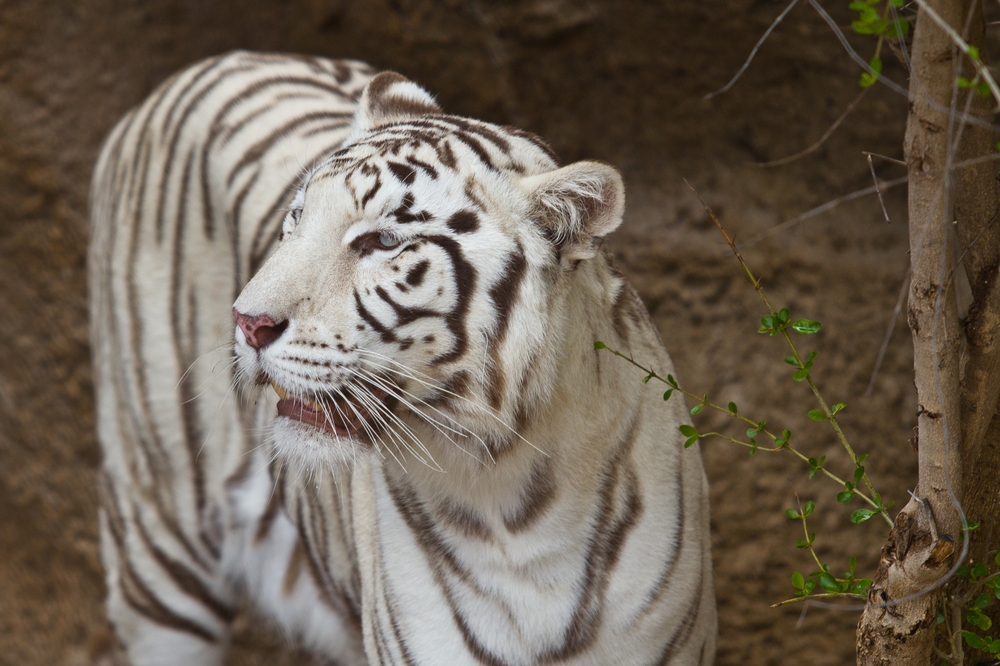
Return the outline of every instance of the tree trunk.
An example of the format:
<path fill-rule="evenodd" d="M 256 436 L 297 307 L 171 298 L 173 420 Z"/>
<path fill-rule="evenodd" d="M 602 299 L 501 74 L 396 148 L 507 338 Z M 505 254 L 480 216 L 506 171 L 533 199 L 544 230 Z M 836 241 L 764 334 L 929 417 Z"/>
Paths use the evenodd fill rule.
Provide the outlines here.
<path fill-rule="evenodd" d="M 963 53 L 925 11 L 919 12 L 913 40 L 909 114 L 904 149 L 909 175 L 909 225 L 912 274 L 908 318 L 913 338 L 915 381 L 918 397 L 919 478 L 914 498 L 900 511 L 885 546 L 857 633 L 858 665 L 930 666 L 942 660 L 933 654 L 935 644 L 957 664 L 963 659 L 957 635 L 936 638 L 938 612 L 946 610 L 943 586 L 923 594 L 948 572 L 960 547 L 961 515 L 954 505 L 965 498 L 969 519 L 983 521 L 983 531 L 975 534 L 970 553 L 983 557 L 989 548 L 982 537 L 994 532 L 997 474 L 1000 469 L 1000 419 L 994 419 L 1000 387 L 1000 302 L 997 269 L 1000 247 L 1000 224 L 991 223 L 999 208 L 995 161 L 956 170 L 952 164 L 993 152 L 992 131 L 958 121 L 948 108 L 989 119 L 992 102 L 963 89 L 956 95 L 958 75 L 973 79 Z M 928 0 L 927 4 L 970 43 L 982 46 L 985 27 L 979 3 L 972 0 Z M 968 275 L 973 301 L 963 328 L 956 293 Z M 960 590 L 949 583 L 953 597 L 961 598 Z"/>

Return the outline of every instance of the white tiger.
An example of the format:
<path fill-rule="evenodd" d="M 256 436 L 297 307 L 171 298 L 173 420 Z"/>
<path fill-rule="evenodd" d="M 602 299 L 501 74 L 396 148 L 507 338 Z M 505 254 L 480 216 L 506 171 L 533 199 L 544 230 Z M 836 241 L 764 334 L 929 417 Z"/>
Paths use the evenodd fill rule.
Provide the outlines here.
<path fill-rule="evenodd" d="M 679 400 L 664 404 L 627 365 L 593 350 L 600 338 L 667 372 L 671 363 L 639 298 L 598 247 L 621 222 L 625 194 L 619 173 L 605 164 L 584 161 L 560 168 L 550 149 L 531 133 L 444 114 L 424 90 L 395 73 L 377 74 L 362 63 L 238 52 L 204 61 L 172 77 L 118 124 L 101 153 L 92 185 L 91 313 L 100 442 L 104 449 L 101 526 L 110 618 L 132 664 L 222 664 L 234 609 L 242 596 L 334 664 L 707 664 L 714 659 L 716 620 L 712 586 L 706 481 L 697 449 L 683 451 L 677 427 L 686 420 Z"/>

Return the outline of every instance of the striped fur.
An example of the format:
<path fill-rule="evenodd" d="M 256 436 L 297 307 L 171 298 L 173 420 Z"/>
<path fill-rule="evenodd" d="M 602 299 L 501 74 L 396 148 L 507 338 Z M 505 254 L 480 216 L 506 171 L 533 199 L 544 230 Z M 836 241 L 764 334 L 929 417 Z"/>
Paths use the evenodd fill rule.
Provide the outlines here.
<path fill-rule="evenodd" d="M 620 224 L 624 198 L 621 179 L 611 167 L 590 161 L 559 167 L 552 152 L 533 134 L 444 114 L 429 94 L 396 73 L 379 74 L 361 63 L 235 52 L 202 62 L 170 79 L 119 123 L 101 152 L 92 187 L 91 312 L 100 441 L 104 450 L 101 527 L 111 618 L 133 664 L 221 664 L 231 618 L 242 596 L 334 664 L 707 664 L 714 658 L 715 611 L 711 577 L 706 482 L 697 450 L 682 450 L 675 427 L 685 419 L 679 401 L 664 404 L 623 365 L 593 352 L 593 340 L 606 340 L 667 372 L 672 367 L 647 312 L 598 246 Z"/>

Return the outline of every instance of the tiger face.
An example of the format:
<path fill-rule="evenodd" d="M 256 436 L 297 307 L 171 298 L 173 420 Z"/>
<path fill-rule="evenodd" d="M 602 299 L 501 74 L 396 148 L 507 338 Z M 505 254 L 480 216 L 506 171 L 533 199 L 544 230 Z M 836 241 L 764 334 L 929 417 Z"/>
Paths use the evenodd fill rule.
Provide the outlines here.
<path fill-rule="evenodd" d="M 624 200 L 622 180 L 613 167 L 586 161 L 560 168 L 546 145 L 529 133 L 443 114 L 427 92 L 395 73 L 376 75 L 362 95 L 353 132 L 344 147 L 306 175 L 284 221 L 279 246 L 235 302 L 237 361 L 244 381 L 272 385 L 280 397 L 272 434 L 278 454 L 314 464 L 338 464 L 369 453 L 440 468 L 443 456 L 464 455 L 481 462 L 514 445 L 520 426 L 545 402 L 559 363 L 559 333 L 567 324 L 563 302 L 582 263 L 594 255 L 601 240 L 620 223 Z"/>

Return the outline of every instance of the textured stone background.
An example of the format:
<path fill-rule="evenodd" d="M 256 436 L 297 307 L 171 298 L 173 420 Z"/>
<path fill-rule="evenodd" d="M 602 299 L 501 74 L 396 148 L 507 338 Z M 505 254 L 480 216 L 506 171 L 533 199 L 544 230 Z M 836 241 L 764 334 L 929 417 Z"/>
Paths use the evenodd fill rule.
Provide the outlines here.
<path fill-rule="evenodd" d="M 393 0 L 289 0 L 37 1 L 0 0 L 0 665 L 80 664 L 101 640 L 103 584 L 96 539 L 94 473 L 100 459 L 95 437 L 86 323 L 85 247 L 88 180 L 100 143 L 117 119 L 171 72 L 202 57 L 238 47 L 364 59 L 378 67 L 396 69 L 434 91 L 445 110 L 531 129 L 550 140 L 565 161 L 594 157 L 617 165 L 626 175 L 629 203 L 625 226 L 611 243 L 657 320 L 684 384 L 795 432 L 797 441 L 813 455 L 826 454 L 850 474 L 830 433 L 804 417 L 812 405 L 805 387 L 790 381 L 779 343 L 754 334 L 762 308 L 681 178 L 686 176 L 745 243 L 801 213 L 872 183 L 862 149 L 899 158 L 906 102 L 881 86 L 871 90 L 848 121 L 820 150 L 784 168 L 764 169 L 749 164 L 793 154 L 815 141 L 858 94 L 858 71 L 820 18 L 804 3 L 791 12 L 732 91 L 706 102 L 702 97 L 728 80 L 785 3 L 772 0 L 618 0 L 522 0 L 517 2 Z M 775 303 L 824 322 L 824 332 L 803 346 L 820 350 L 815 375 L 832 400 L 849 404 L 843 422 L 857 449 L 872 454 L 868 467 L 884 494 L 900 503 L 915 478 L 915 457 L 906 443 L 915 420 L 908 331 L 898 326 L 871 397 L 863 396 L 906 269 L 905 193 L 899 188 L 886 194 L 890 225 L 873 197 L 860 198 L 748 244 L 744 254 L 763 277 Z M 851 553 L 870 575 L 886 530 L 879 524 L 852 526 L 832 487 L 784 457 L 756 456 L 717 440 L 703 449 L 712 488 L 715 576 L 720 612 L 719 664 L 843 664 L 852 662 L 855 613 L 811 609 L 798 630 L 799 607 L 768 608 L 791 594 L 790 571 L 811 569 L 805 553 L 793 548 L 801 530 L 781 513 L 797 493 L 819 505 L 813 523 L 821 556 L 842 572 Z M 231 664 L 309 663 L 245 616 Z M 886 74 L 905 84 L 905 72 L 887 56 Z M 902 168 L 877 160 L 880 177 L 898 177 Z M 845 4 L 827 2 L 843 26 L 849 22 Z M 873 42 L 851 38 L 867 58 Z"/>

